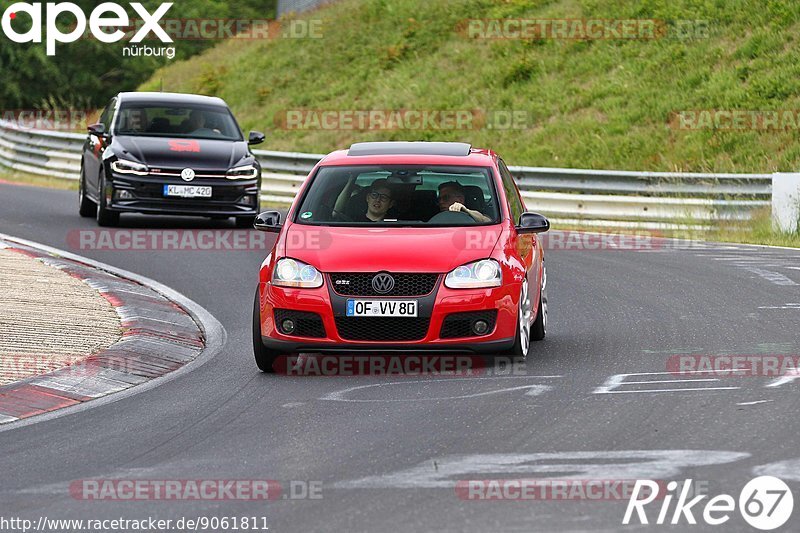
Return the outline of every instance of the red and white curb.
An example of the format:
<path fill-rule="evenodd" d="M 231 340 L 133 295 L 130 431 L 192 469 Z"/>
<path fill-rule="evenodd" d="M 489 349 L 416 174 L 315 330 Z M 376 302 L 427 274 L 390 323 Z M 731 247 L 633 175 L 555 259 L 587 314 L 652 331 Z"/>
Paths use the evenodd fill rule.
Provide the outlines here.
<path fill-rule="evenodd" d="M 203 308 L 168 288 L 137 275 L 45 246 L 0 234 L 0 247 L 10 248 L 35 258 L 87 283 L 109 301 L 120 318 L 123 331 L 122 338 L 110 347 L 75 364 L 60 368 L 50 373 L 32 377 L 0 387 L 0 425 L 18 422 L 28 418 L 75 406 L 129 389 L 158 381 L 178 371 L 203 354 L 203 362 L 219 351 L 225 340 L 225 329 Z M 214 340 L 209 342 L 209 333 L 214 335 Z"/>

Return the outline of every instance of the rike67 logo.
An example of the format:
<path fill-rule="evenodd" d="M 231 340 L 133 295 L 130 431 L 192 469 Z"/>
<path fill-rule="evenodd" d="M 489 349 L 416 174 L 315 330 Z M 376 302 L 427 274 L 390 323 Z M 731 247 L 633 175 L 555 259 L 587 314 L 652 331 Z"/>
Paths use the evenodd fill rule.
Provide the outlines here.
<path fill-rule="evenodd" d="M 727 494 L 720 494 L 703 501 L 710 496 L 702 493 L 690 499 L 692 480 L 687 478 L 682 485 L 675 481 L 670 481 L 666 487 L 666 494 L 659 490 L 659 484 L 652 480 L 637 480 L 630 498 L 622 521 L 623 525 L 635 524 L 637 520 L 642 525 L 650 524 L 644 507 L 658 499 L 661 505 L 655 524 L 661 525 L 698 524 L 695 512 L 701 516 L 706 525 L 716 526 L 724 524 L 730 519 L 737 507 L 737 499 Z M 772 476 L 760 476 L 751 480 L 742 488 L 738 498 L 738 508 L 742 518 L 752 527 L 758 530 L 767 531 L 775 529 L 785 524 L 791 516 L 794 508 L 794 499 L 790 487 L 780 479 Z M 673 511 L 670 505 L 677 495 L 677 500 Z"/>
<path fill-rule="evenodd" d="M 94 8 L 88 18 L 79 6 L 71 2 L 47 3 L 43 14 L 43 3 L 18 2 L 11 5 L 3 12 L 1 24 L 5 36 L 12 41 L 18 43 L 37 43 L 46 42 L 46 54 L 54 57 L 56 50 L 56 43 L 71 43 L 80 38 L 86 31 L 87 25 L 92 36 L 103 43 L 116 43 L 127 35 L 120 29 L 130 26 L 130 19 L 126 11 L 120 4 L 109 2 L 103 3 Z M 131 43 L 139 43 L 151 32 L 165 43 L 174 42 L 158 23 L 173 4 L 164 2 L 152 14 L 140 3 L 133 2 L 129 5 L 141 17 L 142 25 L 131 39 Z M 21 14 L 26 14 L 27 22 L 22 20 Z"/>

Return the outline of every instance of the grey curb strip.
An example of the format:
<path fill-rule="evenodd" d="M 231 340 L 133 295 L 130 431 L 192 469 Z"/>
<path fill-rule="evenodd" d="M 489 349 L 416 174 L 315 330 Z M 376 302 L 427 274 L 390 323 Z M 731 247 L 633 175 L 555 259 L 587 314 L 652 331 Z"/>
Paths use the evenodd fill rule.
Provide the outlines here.
<path fill-rule="evenodd" d="M 0 432 L 11 430 L 72 414 L 118 401 L 138 393 L 144 392 L 194 370 L 209 361 L 221 351 L 227 340 L 227 332 L 220 322 L 203 307 L 180 293 L 150 278 L 46 245 L 0 233 L 0 238 L 9 243 L 27 247 L 52 256 L 56 259 L 68 260 L 136 283 L 153 290 L 161 296 L 181 307 L 191 318 L 199 328 L 205 340 L 205 347 L 191 360 L 172 371 L 126 388 L 120 391 L 52 411 L 5 423 L 0 418 Z M 124 343 L 127 337 L 123 337 L 121 341 L 113 346 Z M 37 377 L 46 379 L 48 375 Z M 151 338 L 156 343 L 158 338 Z"/>

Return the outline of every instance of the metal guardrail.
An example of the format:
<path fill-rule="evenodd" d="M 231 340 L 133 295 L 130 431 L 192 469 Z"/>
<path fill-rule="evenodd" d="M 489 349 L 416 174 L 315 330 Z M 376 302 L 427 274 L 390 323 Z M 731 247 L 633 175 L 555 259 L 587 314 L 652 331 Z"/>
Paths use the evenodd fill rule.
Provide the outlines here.
<path fill-rule="evenodd" d="M 278 0 L 277 11 L 278 16 L 293 12 L 300 13 L 323 5 L 332 1 L 333 0 Z"/>
<path fill-rule="evenodd" d="M 772 174 L 713 174 L 592 170 L 534 167 L 510 167 L 528 207 L 551 217 L 553 221 L 592 225 L 636 226 L 650 228 L 707 224 L 717 220 L 748 220 L 753 210 L 771 206 Z M 68 179 L 77 179 L 80 171 L 80 152 L 85 136 L 81 134 L 18 129 L 0 120 L 0 165 L 24 172 Z M 293 200 L 307 174 L 323 156 L 316 154 L 254 150 L 263 167 L 262 200 L 266 203 L 286 206 Z"/>

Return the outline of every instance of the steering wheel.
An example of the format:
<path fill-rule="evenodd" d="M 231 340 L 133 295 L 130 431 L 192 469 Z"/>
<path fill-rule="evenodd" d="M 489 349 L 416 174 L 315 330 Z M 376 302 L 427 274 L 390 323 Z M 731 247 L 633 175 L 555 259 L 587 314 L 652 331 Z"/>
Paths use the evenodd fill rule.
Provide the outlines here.
<path fill-rule="evenodd" d="M 455 223 L 474 222 L 474 219 L 468 214 L 463 212 L 449 211 L 442 211 L 432 217 L 428 220 L 428 224 L 440 224 Z"/>

